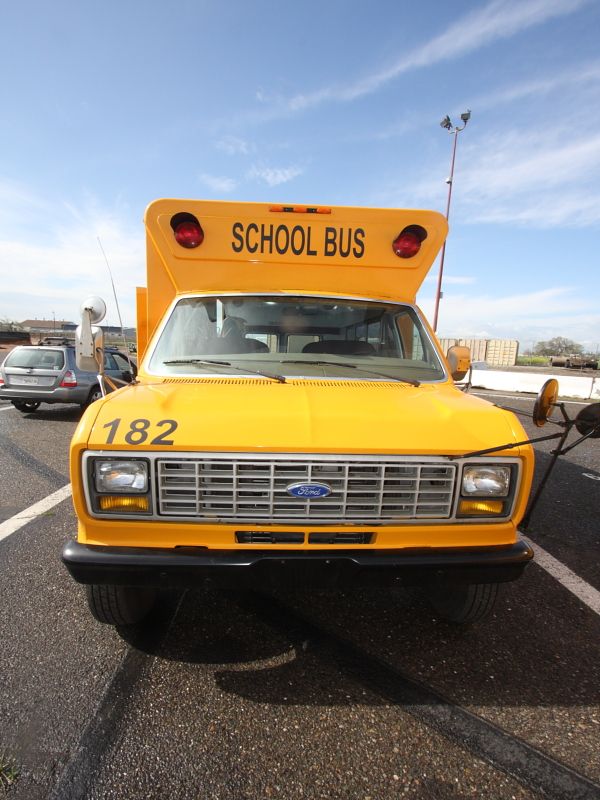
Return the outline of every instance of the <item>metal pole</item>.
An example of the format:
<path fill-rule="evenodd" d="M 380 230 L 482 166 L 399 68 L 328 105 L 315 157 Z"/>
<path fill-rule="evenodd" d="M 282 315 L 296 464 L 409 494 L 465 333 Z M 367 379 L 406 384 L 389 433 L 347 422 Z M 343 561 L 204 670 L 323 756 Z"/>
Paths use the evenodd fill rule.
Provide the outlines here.
<path fill-rule="evenodd" d="M 448 222 L 449 216 L 452 192 L 458 135 L 466 126 L 471 116 L 471 111 L 468 109 L 461 114 L 462 126 L 458 125 L 453 125 L 448 114 L 439 124 L 450 133 L 454 135 L 454 140 L 452 154 L 450 175 L 447 181 L 448 185 L 448 192 L 446 212 L 446 219 Z M 446 239 L 442 248 L 441 254 L 435 305 L 433 326 L 433 330 L 437 332 L 437 328 L 439 309 L 439 303 L 442 296 L 442 285 L 443 271 L 446 247 Z"/>
<path fill-rule="evenodd" d="M 434 333 L 437 331 L 437 327 L 439 310 L 439 306 L 441 295 L 442 280 L 447 238 L 445 238 L 441 254 L 440 265 L 437 286 L 433 326 Z M 453 133 L 454 139 L 452 154 L 450 175 L 448 181 L 448 193 L 446 211 L 446 220 L 449 220 L 449 214 L 451 201 L 456 153 L 459 129 L 456 127 Z"/>

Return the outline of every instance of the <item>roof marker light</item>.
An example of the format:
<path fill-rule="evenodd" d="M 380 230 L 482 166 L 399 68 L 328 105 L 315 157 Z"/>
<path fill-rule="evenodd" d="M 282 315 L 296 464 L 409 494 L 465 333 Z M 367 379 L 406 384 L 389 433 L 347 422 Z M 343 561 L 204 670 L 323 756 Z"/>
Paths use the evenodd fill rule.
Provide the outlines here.
<path fill-rule="evenodd" d="M 325 207 L 315 207 L 299 205 L 276 205 L 269 208 L 270 212 L 304 213 L 311 214 L 331 214 L 333 209 Z"/>

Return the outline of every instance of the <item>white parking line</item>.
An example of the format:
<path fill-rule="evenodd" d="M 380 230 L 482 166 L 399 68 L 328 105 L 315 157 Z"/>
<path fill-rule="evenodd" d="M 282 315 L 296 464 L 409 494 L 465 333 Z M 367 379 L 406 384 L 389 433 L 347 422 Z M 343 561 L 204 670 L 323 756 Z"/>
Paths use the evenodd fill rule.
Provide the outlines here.
<path fill-rule="evenodd" d="M 523 535 L 522 539 L 533 548 L 535 553 L 535 562 L 544 569 L 561 584 L 598 615 L 600 615 L 600 592 L 583 580 L 563 564 L 548 553 L 539 545 L 531 541 Z M 71 485 L 67 484 L 60 489 L 0 524 L 0 541 L 6 538 L 71 495 Z"/>
<path fill-rule="evenodd" d="M 0 541 L 6 538 L 34 519 L 45 513 L 50 509 L 68 497 L 71 493 L 71 485 L 69 483 L 60 489 L 44 498 L 26 509 L 0 524 Z"/>
<path fill-rule="evenodd" d="M 10 410 L 15 408 L 12 404 L 11 405 L 5 406 L 0 406 L 0 411 Z"/>
<path fill-rule="evenodd" d="M 563 564 L 548 553 L 538 544 L 523 536 L 523 540 L 529 544 L 534 550 L 534 562 L 544 569 L 561 584 L 598 615 L 600 615 L 600 592 L 583 580 Z"/>

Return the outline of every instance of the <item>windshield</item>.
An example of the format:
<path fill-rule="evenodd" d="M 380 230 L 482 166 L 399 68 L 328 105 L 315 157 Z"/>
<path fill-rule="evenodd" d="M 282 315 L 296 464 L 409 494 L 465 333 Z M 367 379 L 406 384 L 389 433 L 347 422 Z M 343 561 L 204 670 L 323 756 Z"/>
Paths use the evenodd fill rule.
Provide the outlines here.
<path fill-rule="evenodd" d="M 183 298 L 178 302 L 164 328 L 149 362 L 150 373 L 163 375 L 224 374 L 232 368 L 238 374 L 246 368 L 248 373 L 268 371 L 287 377 L 320 377 L 368 380 L 387 379 L 419 382 L 445 379 L 444 370 L 414 308 L 401 304 L 332 298 L 289 296 L 241 296 L 232 296 Z"/>
<path fill-rule="evenodd" d="M 22 368 L 33 368 L 62 369 L 64 365 L 64 353 L 60 350 L 50 350 L 46 348 L 25 348 L 12 351 L 7 357 L 4 364 L 5 367 Z"/>

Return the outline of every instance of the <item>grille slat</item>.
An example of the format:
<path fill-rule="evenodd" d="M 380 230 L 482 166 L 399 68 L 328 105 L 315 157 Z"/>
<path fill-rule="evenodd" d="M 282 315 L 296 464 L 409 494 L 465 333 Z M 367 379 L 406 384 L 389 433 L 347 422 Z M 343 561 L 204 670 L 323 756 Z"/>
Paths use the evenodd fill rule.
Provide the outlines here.
<path fill-rule="evenodd" d="M 268 522 L 326 522 L 347 520 L 356 523 L 392 523 L 396 520 L 445 519 L 450 518 L 457 465 L 448 462 L 388 461 L 367 463 L 358 459 L 312 459 L 288 461 L 276 457 L 257 460 L 237 456 L 233 458 L 219 457 L 186 457 L 157 459 L 158 513 L 164 516 L 240 522 L 259 519 Z M 287 494 L 286 487 L 299 482 L 327 484 L 332 490 L 330 496 L 318 498 L 294 497 Z"/>

